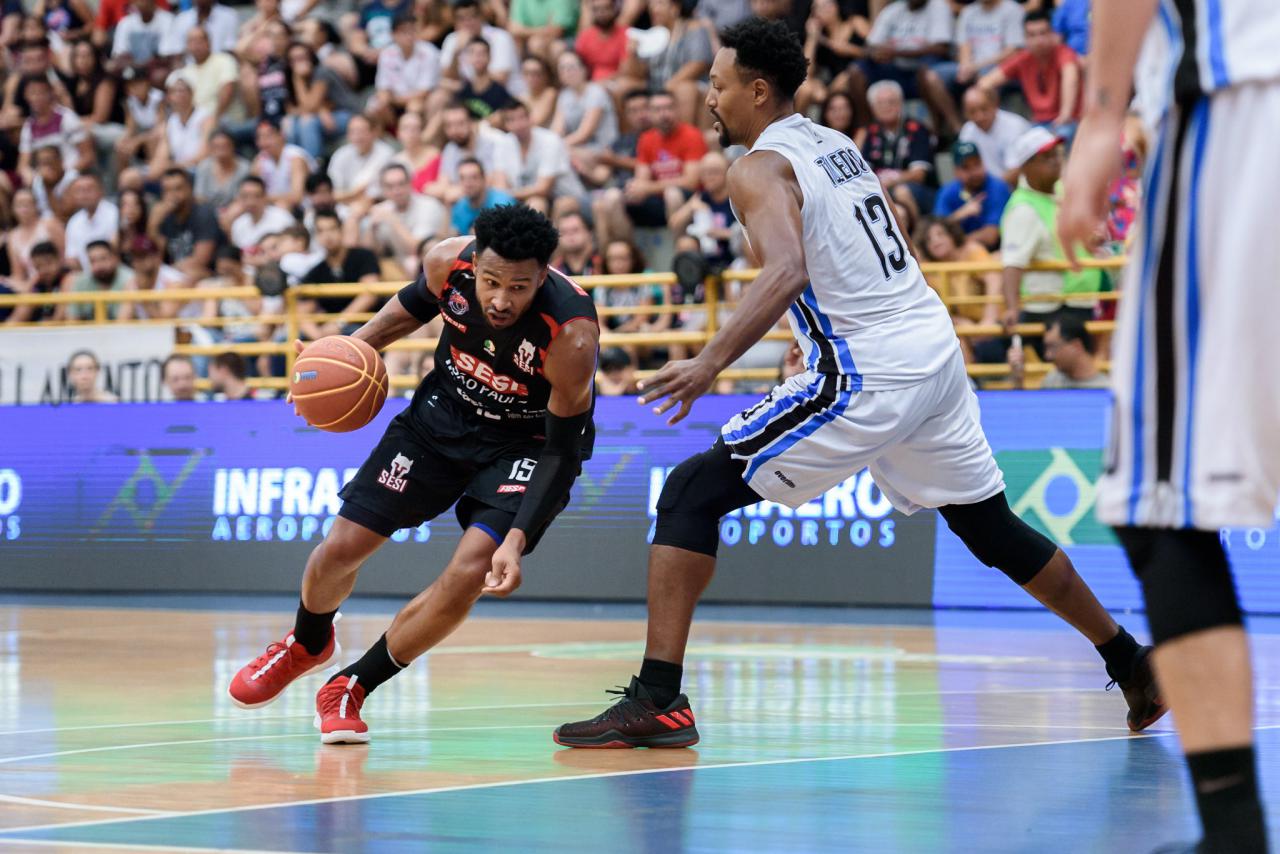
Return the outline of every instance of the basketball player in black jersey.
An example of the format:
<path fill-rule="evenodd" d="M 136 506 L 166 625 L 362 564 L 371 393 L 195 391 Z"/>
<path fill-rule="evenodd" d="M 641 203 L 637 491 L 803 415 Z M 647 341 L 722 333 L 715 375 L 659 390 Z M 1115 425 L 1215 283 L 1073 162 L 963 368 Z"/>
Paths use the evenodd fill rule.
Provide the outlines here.
<path fill-rule="evenodd" d="M 570 488 L 593 447 L 593 391 L 599 332 L 592 298 L 548 264 L 559 238 L 548 219 L 524 206 L 509 205 L 486 210 L 475 222 L 475 237 L 444 240 L 425 255 L 422 273 L 354 334 L 380 350 L 438 316 L 445 321 L 433 369 L 340 496 L 344 502 L 331 530 L 307 561 L 294 630 L 236 673 L 228 691 L 236 704 L 253 709 L 273 701 L 292 680 L 328 665 L 340 653 L 332 623 L 338 607 L 352 591 L 360 566 L 398 529 L 417 526 L 453 506 L 464 535 L 443 574 L 399 612 L 385 634 L 359 660 L 333 677 L 317 694 L 317 720 L 324 743 L 368 742 L 369 733 L 358 712 L 368 693 L 452 633 L 482 594 L 506 597 L 520 585 L 520 558 L 531 551 L 556 515 L 568 504 Z"/>

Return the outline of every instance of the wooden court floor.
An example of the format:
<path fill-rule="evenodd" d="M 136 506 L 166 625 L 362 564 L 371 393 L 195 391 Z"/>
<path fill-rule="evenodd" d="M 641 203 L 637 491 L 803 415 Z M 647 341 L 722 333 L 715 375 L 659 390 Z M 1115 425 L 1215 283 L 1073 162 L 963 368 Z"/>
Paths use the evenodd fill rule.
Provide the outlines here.
<path fill-rule="evenodd" d="M 625 681 L 638 664 L 644 623 L 634 619 L 593 619 L 584 607 L 536 617 L 518 608 L 488 608 L 436 651 L 372 695 L 364 708 L 374 736 L 369 746 L 322 746 L 310 722 L 319 675 L 297 684 L 274 705 L 251 713 L 233 707 L 223 693 L 233 671 L 287 629 L 292 615 L 281 611 L 5 604 L 0 604 L 0 851 L 203 850 L 328 852 L 469 851 L 723 852 L 848 851 L 1146 852 L 1162 843 L 1195 838 L 1192 810 L 1169 721 L 1140 737 L 1127 734 L 1120 692 L 1102 690 L 1107 679 L 1091 647 L 1049 618 L 1001 613 L 918 615 L 910 621 L 860 611 L 856 625 L 835 611 L 790 623 L 788 610 L 703 619 L 695 627 L 686 680 L 704 740 L 694 749 L 662 751 L 575 751 L 557 748 L 549 737 L 557 723 L 596 714 L 609 699 L 602 690 Z M 1263 778 L 1273 819 L 1280 814 L 1280 623 L 1254 623 Z M 338 626 L 347 656 L 358 654 L 384 630 L 388 614 L 348 614 Z"/>

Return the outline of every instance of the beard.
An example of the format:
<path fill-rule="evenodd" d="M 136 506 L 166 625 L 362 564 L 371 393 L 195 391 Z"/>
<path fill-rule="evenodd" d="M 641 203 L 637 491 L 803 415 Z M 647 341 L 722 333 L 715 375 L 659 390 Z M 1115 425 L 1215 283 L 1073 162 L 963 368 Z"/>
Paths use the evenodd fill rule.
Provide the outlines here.
<path fill-rule="evenodd" d="M 710 111 L 715 121 L 718 136 L 718 140 L 722 148 L 726 149 L 734 144 L 723 120 L 715 111 Z"/>

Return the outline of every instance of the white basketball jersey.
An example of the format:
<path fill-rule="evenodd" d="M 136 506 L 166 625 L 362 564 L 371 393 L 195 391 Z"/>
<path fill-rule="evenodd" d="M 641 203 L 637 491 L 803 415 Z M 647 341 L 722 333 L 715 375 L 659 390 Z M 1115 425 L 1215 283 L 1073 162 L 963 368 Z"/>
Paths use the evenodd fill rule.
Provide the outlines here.
<path fill-rule="evenodd" d="M 924 278 L 892 216 L 879 181 L 849 137 L 795 114 L 769 125 L 747 155 L 768 149 L 788 158 L 801 189 L 804 247 L 809 286 L 789 310 L 789 322 L 805 353 L 807 367 L 815 372 L 853 375 L 855 387 L 873 390 L 903 387 L 919 383 L 939 371 L 959 346 L 948 311 Z"/>

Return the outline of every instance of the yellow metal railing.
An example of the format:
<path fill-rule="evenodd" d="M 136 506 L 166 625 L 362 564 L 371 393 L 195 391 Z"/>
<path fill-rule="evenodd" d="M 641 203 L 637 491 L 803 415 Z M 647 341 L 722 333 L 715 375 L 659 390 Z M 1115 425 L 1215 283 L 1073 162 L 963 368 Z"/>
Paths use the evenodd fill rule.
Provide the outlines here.
<path fill-rule="evenodd" d="M 382 282 L 369 284 L 299 285 L 284 291 L 284 313 L 236 317 L 209 317 L 138 318 L 129 322 L 151 325 L 220 327 L 232 325 L 283 327 L 283 340 L 202 345 L 186 343 L 174 344 L 174 353 L 209 356 L 231 351 L 246 356 L 272 355 L 285 357 L 286 376 L 251 378 L 251 386 L 285 389 L 295 356 L 292 342 L 300 337 L 302 318 L 299 302 L 318 297 L 392 296 L 403 287 L 403 282 Z M 23 306 L 93 305 L 93 320 L 40 321 L 0 324 L 0 329 L 84 326 L 108 322 L 110 305 L 145 303 L 181 303 L 228 299 L 256 300 L 263 297 L 256 287 L 174 288 L 157 291 L 108 291 L 0 295 L 0 308 Z M 602 332 L 601 346 L 648 347 L 677 344 L 697 347 L 706 344 L 718 329 L 724 312 L 731 311 L 737 303 L 724 297 L 725 284 L 752 282 L 759 270 L 731 270 L 705 281 L 705 298 L 701 303 L 597 307 L 600 317 L 634 315 L 701 314 L 706 318 L 702 329 L 628 333 Z M 922 270 L 949 308 L 1003 303 L 999 294 L 952 295 L 954 278 L 1002 271 L 1000 263 L 994 262 L 922 263 Z M 583 288 L 627 288 L 675 285 L 676 277 L 671 273 L 584 276 L 574 279 Z M 957 334 L 968 339 L 1001 336 L 1006 330 L 998 324 L 970 323 L 956 327 Z M 438 338 L 407 338 L 387 346 L 389 352 L 431 352 L 438 346 Z M 369 313 L 306 313 L 308 321 L 362 323 L 374 315 Z M 729 369 L 721 377 L 729 379 L 776 379 L 775 368 Z M 1072 300 L 1113 301 L 1119 299 L 1119 292 L 1037 296 L 1038 301 Z M 970 376 L 987 378 L 1008 376 L 1012 369 L 1006 364 L 969 365 Z M 1124 266 L 1125 258 L 1081 260 L 1084 266 L 1115 270 Z M 1040 323 L 1018 324 L 1014 331 L 1030 338 L 1044 334 L 1044 325 Z M 1024 374 L 1033 381 L 1047 371 L 1047 367 L 1033 361 L 1025 365 Z M 1113 321 L 1091 321 L 1086 326 L 1097 335 L 1114 331 Z M 392 376 L 393 388 L 414 388 L 418 381 L 415 376 Z M 1068 270 L 1066 263 L 1037 263 L 1028 269 L 1039 271 Z M 792 341 L 791 332 L 777 329 L 766 334 L 765 340 Z M 654 372 L 638 371 L 641 378 Z"/>

